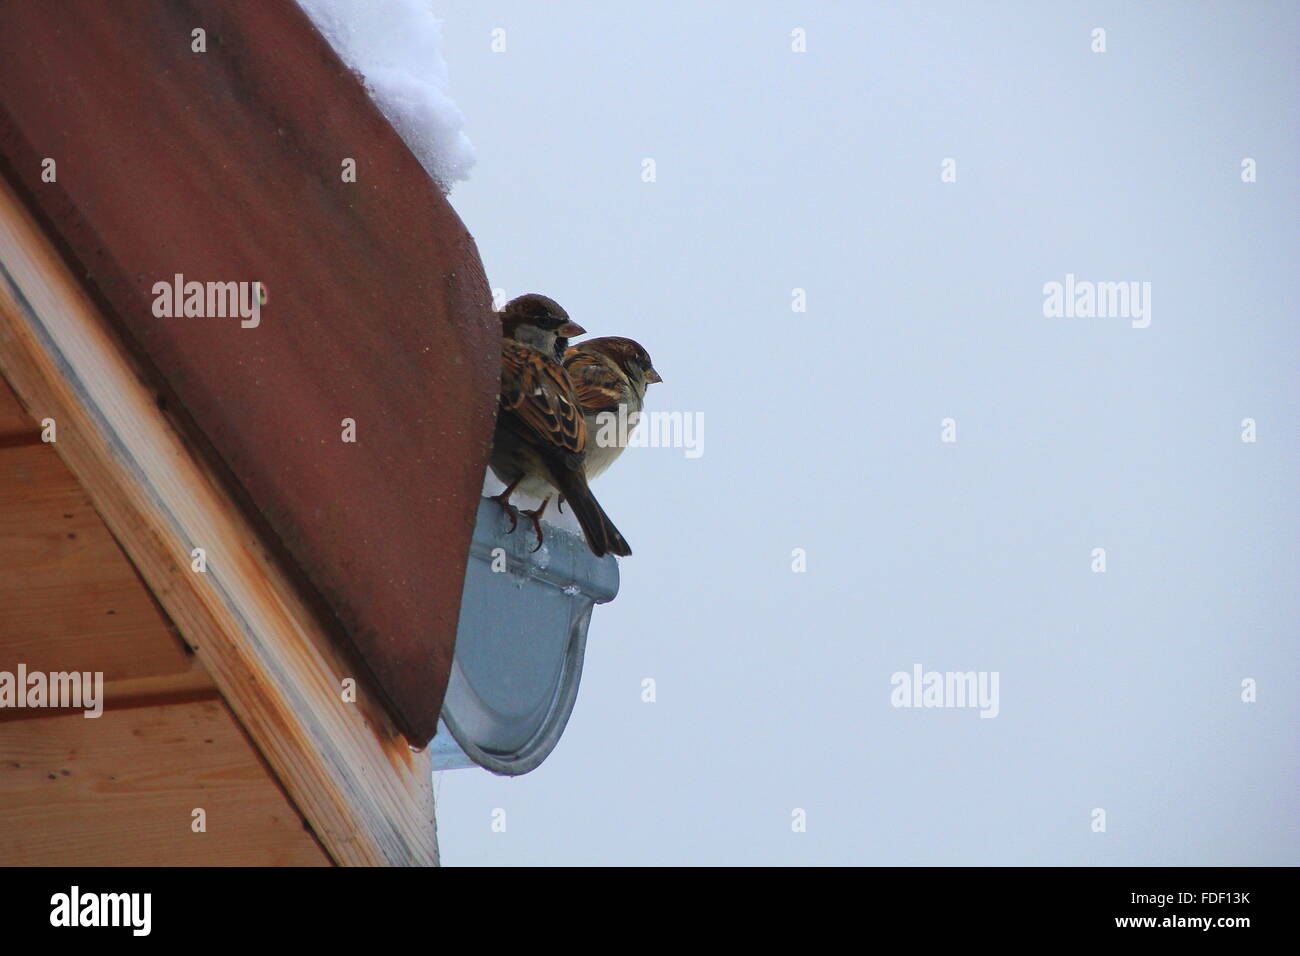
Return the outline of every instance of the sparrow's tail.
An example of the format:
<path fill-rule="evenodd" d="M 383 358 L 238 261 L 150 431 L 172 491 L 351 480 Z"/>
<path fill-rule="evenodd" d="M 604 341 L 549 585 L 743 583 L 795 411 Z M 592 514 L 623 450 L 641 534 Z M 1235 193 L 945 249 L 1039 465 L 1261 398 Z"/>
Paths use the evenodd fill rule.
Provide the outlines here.
<path fill-rule="evenodd" d="M 592 551 L 598 558 L 609 552 L 621 556 L 631 555 L 630 547 L 589 490 L 586 480 L 580 471 L 572 471 L 558 477 L 557 486 L 563 494 L 565 503 L 569 504 L 581 527 Z"/>

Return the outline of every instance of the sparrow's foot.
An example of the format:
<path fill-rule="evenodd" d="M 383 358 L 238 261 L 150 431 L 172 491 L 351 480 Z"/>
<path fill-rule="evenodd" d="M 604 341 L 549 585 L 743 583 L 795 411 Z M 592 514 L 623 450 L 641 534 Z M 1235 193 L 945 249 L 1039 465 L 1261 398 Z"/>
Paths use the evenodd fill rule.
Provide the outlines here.
<path fill-rule="evenodd" d="M 510 518 L 511 526 L 507 533 L 513 533 L 517 527 L 519 510 L 509 503 L 509 498 L 522 479 L 522 475 L 507 486 L 503 492 L 496 496 L 491 496 L 490 499 L 498 503 Z"/>
<path fill-rule="evenodd" d="M 506 533 L 509 534 L 513 533 L 517 528 L 519 511 L 506 500 L 498 497 L 493 499 L 497 501 L 501 506 L 511 521 L 511 526 Z"/>
<path fill-rule="evenodd" d="M 540 507 L 534 510 L 524 510 L 520 513 L 529 518 L 536 533 L 538 540 L 537 544 L 532 551 L 535 552 L 542 546 L 543 540 L 543 534 L 540 522 L 540 519 L 544 513 L 550 500 L 549 497 L 545 499 Z"/>
<path fill-rule="evenodd" d="M 557 508 L 560 513 L 563 513 L 564 496 L 560 494 L 557 498 Z"/>

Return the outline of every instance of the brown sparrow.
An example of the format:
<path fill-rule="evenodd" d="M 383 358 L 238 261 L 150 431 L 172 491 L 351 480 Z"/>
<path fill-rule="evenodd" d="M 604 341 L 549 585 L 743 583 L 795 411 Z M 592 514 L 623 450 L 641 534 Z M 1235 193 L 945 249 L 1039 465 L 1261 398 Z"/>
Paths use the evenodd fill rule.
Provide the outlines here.
<path fill-rule="evenodd" d="M 516 490 L 546 498 L 537 510 L 521 512 L 530 519 L 538 537 L 537 551 L 543 540 L 540 519 L 556 490 L 569 502 L 594 555 L 631 555 L 631 549 L 590 492 L 583 469 L 588 440 L 587 429 L 569 375 L 555 357 L 556 339 L 584 334 L 556 302 L 539 294 L 527 294 L 510 301 L 502 314 L 502 368 L 498 415 L 490 464 L 492 471 L 507 487 L 495 498 L 512 518 L 512 533 L 517 525 L 517 512 L 508 500 Z"/>
<path fill-rule="evenodd" d="M 601 413 L 610 413 L 618 419 L 620 406 L 625 406 L 624 419 L 633 427 L 640 417 L 648 384 L 663 382 L 645 349 L 635 341 L 624 337 L 610 336 L 588 340 L 567 349 L 563 364 L 573 382 L 589 435 L 585 463 L 586 479 L 592 481 L 612 464 L 623 452 L 628 435 L 616 429 L 614 441 L 599 441 L 597 437 L 610 430 L 601 428 Z"/>

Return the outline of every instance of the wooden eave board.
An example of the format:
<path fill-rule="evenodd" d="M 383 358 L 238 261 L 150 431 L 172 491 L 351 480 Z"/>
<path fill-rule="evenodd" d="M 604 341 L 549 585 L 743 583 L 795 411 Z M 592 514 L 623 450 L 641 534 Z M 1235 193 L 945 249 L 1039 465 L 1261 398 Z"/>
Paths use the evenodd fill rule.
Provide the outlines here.
<path fill-rule="evenodd" d="M 57 424 L 57 441 L 51 443 L 212 680 L 295 807 L 301 812 L 333 861 L 345 864 L 432 864 L 437 862 L 429 759 L 412 751 L 387 715 L 365 672 L 338 646 L 221 481 L 159 407 L 157 399 L 111 327 L 29 213 L 0 182 L 0 370 L 28 408 L 41 408 Z M 190 556 L 202 546 L 207 569 L 196 572 Z M 164 678 L 148 678 L 132 692 L 140 696 Z M 353 683 L 358 693 L 354 703 L 343 692 Z"/>
<path fill-rule="evenodd" d="M 97 718 L 85 718 L 79 713 L 0 722 L 0 865 L 123 866 L 302 866 L 329 865 L 329 858 L 304 825 L 301 817 L 269 775 L 222 701 L 214 700 L 110 710 Z"/>

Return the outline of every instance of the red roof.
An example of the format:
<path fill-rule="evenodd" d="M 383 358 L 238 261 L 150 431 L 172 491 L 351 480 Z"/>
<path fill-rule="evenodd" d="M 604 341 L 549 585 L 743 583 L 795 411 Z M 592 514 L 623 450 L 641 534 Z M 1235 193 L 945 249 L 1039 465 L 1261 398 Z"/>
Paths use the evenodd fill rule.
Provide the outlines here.
<path fill-rule="evenodd" d="M 0 5 L 0 167 L 131 348 L 159 395 L 255 518 L 268 545 L 296 569 L 322 615 L 359 650 L 399 728 L 417 745 L 433 736 L 452 657 L 465 564 L 496 410 L 499 329 L 474 241 L 422 167 L 295 4 L 282 2 L 212 5 L 80 2 Z M 153 315 L 154 285 L 178 274 L 188 281 L 261 281 L 269 294 L 258 328 L 241 328 L 238 318 L 160 318 Z M 206 53 L 191 51 L 191 30 L 206 30 Z M 356 444 L 340 440 L 345 417 L 356 421 Z M 356 159 L 356 183 L 342 181 L 342 162 Z M 55 160 L 56 181 L 41 180 L 46 157 Z"/>

